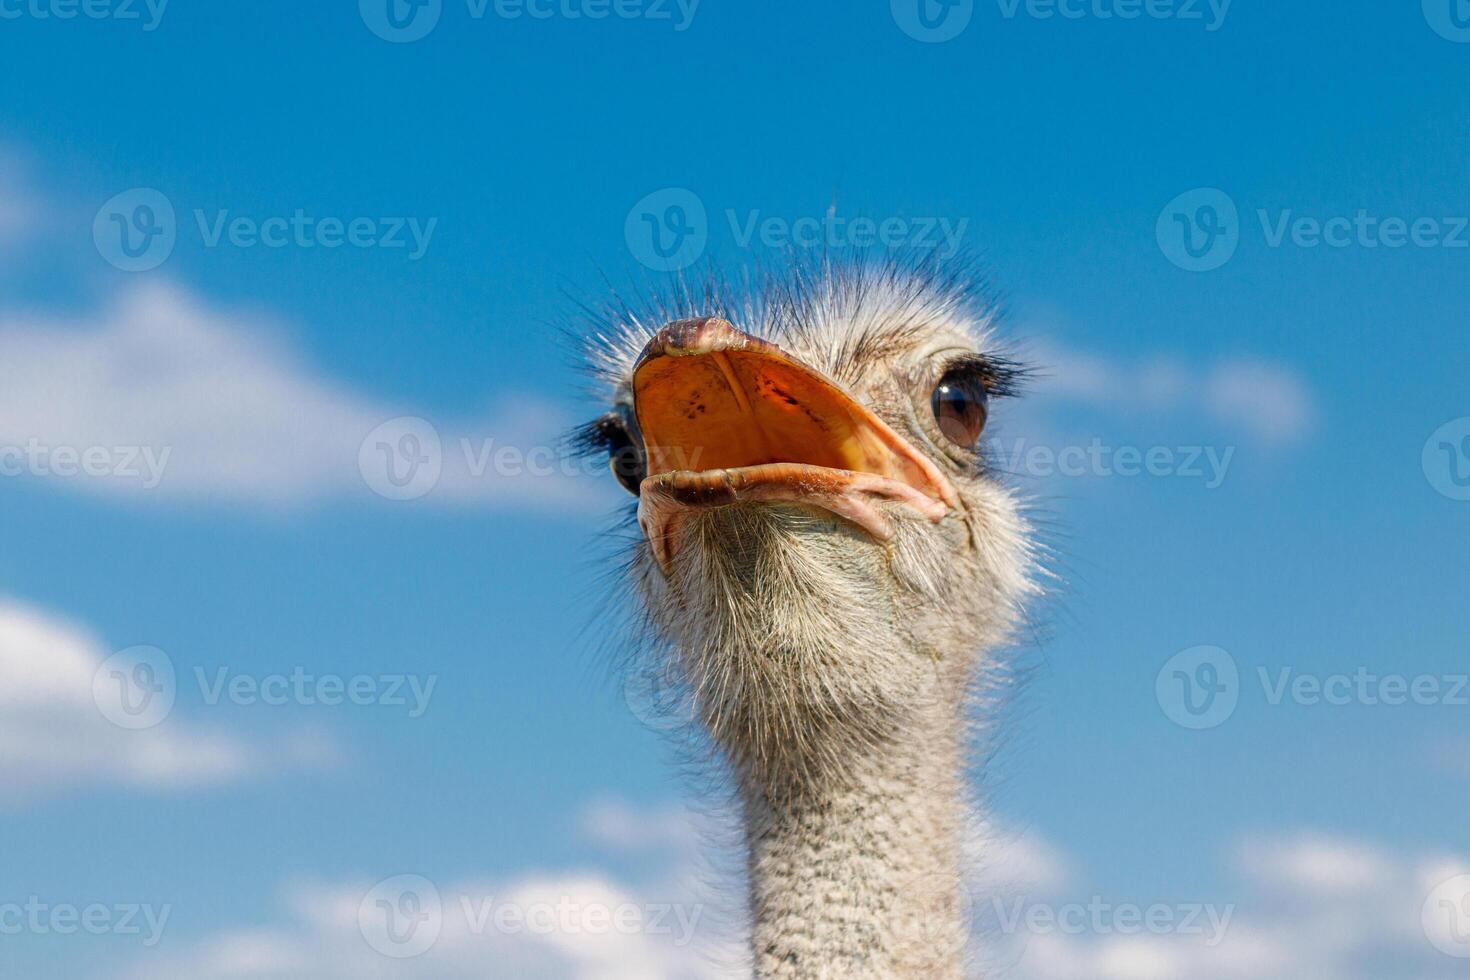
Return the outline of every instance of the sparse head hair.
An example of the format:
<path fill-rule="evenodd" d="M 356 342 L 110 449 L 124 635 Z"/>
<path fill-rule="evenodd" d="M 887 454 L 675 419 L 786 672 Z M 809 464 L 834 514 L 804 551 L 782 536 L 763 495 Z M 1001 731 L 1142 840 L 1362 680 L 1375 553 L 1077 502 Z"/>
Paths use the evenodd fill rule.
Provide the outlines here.
<path fill-rule="evenodd" d="M 999 348 L 993 333 L 993 304 L 965 264 L 945 270 L 927 258 L 799 258 L 732 279 L 713 274 L 697 283 L 682 279 L 638 305 L 616 300 L 600 313 L 588 345 L 589 369 L 615 412 L 631 413 L 633 370 L 646 344 L 666 322 L 717 315 L 825 374 L 939 467 L 955 488 L 959 504 L 936 523 L 895 504 L 885 506 L 895 535 L 882 543 L 825 510 L 801 504 L 740 504 L 695 512 L 684 525 L 681 548 L 665 571 L 644 540 L 634 545 L 628 566 L 655 652 L 688 691 L 697 717 L 738 775 L 772 799 L 795 797 L 815 782 L 861 778 L 865 760 L 886 745 L 964 723 L 966 696 L 988 650 L 1007 639 L 1036 580 L 1035 553 L 1022 505 L 980 452 L 945 439 L 931 411 L 931 393 L 945 374 L 961 363 L 982 374 L 991 398 L 1012 394 L 1022 372 Z M 590 428 L 584 441 L 595 446 L 601 438 Z"/>

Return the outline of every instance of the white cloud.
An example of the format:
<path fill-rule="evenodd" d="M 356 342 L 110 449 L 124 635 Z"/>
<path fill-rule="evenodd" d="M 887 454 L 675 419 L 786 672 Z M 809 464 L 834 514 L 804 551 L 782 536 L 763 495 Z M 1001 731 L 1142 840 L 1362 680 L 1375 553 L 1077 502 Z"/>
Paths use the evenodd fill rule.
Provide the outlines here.
<path fill-rule="evenodd" d="M 1206 911 L 1203 932 L 1180 929 L 1124 933 L 1122 917 L 1103 916 L 1104 928 L 1023 930 L 1002 938 L 1014 951 L 1004 975 L 1015 980 L 1177 980 L 1377 980 L 1386 975 L 1442 980 L 1463 976 L 1464 961 L 1447 957 L 1432 946 L 1420 917 L 1426 900 L 1438 885 L 1470 870 L 1470 858 L 1416 858 L 1394 854 L 1363 843 L 1310 835 L 1249 840 L 1236 849 L 1244 891 L 1234 900 L 1197 897 L 1197 903 L 1157 899 L 1132 903 L 1145 909 L 1156 901 L 1175 911 L 1175 922 L 1184 923 L 1179 913 L 1193 903 L 1213 907 L 1217 930 Z M 1106 900 L 1076 895 L 1071 902 L 1078 908 L 1092 902 Z M 1062 910 L 1069 900 L 1048 898 L 1047 909 Z"/>
<path fill-rule="evenodd" d="M 1360 843 L 1307 835 L 1256 839 L 1236 848 L 1241 894 L 1232 900 L 1195 895 L 1193 903 L 1167 898 L 1132 902 L 1139 910 L 1164 904 L 1180 927 L 1191 904 L 1210 906 L 1186 927 L 1150 932 L 1104 910 L 1101 928 L 1028 928 L 1004 929 L 1004 910 L 1040 908 L 1054 914 L 1125 904 L 1079 890 L 1080 871 L 1040 835 L 977 826 L 971 887 L 979 926 L 973 960 L 985 975 L 1021 980 L 1375 980 L 1389 975 L 1442 980 L 1463 976 L 1463 962 L 1442 955 L 1426 939 L 1420 910 L 1437 885 L 1470 870 L 1470 860 L 1450 856 L 1404 857 Z M 601 869 L 525 873 L 496 881 L 470 879 L 436 884 L 441 906 L 438 938 L 427 952 L 414 959 L 392 960 L 373 950 L 360 925 L 359 913 L 374 881 L 291 886 L 285 894 L 283 925 L 222 933 L 186 951 L 159 952 L 131 974 L 141 980 L 227 980 L 354 980 L 390 976 L 404 980 L 463 980 L 504 977 L 525 980 L 730 980 L 748 976 L 740 926 L 708 894 L 739 902 L 740 884 L 696 884 L 683 843 L 697 838 L 700 818 L 678 808 L 640 808 L 610 799 L 590 806 L 580 821 L 583 832 L 605 841 L 611 853 L 639 855 L 662 870 L 648 885 L 630 886 Z M 669 905 L 681 908 L 659 932 L 594 930 L 576 926 L 590 909 L 653 908 Z M 551 928 L 496 928 L 498 909 L 572 909 Z M 652 848 L 661 833 L 671 842 L 662 852 Z"/>
<path fill-rule="evenodd" d="M 107 720 L 94 697 L 94 680 L 110 653 L 94 633 L 63 618 L 0 596 L 0 802 L 13 803 L 33 795 L 78 785 L 117 784 L 154 789 L 226 782 L 307 762 L 313 745 L 293 737 L 273 746 L 256 746 L 223 730 L 168 718 L 155 727 L 138 730 L 123 729 Z"/>
<path fill-rule="evenodd" d="M 1314 427 L 1317 412 L 1310 386 L 1289 367 L 1258 359 L 1235 359 L 1193 364 L 1180 358 L 1158 355 L 1132 361 L 1079 350 L 1042 345 L 1030 357 L 1043 370 L 1043 377 L 1034 387 L 1039 402 L 1075 403 L 1097 410 L 1158 417 L 1195 418 L 1224 426 L 1270 445 L 1288 445 L 1307 437 Z"/>
<path fill-rule="evenodd" d="M 368 880 L 290 885 L 284 892 L 283 921 L 274 927 L 231 930 L 182 951 L 160 948 L 138 962 L 132 975 L 141 980 L 228 980 L 366 980 L 384 976 L 409 980 L 483 980 L 488 977 L 522 980 L 733 980 L 750 974 L 738 966 L 746 956 L 727 923 L 689 873 L 686 854 L 675 844 L 659 862 L 662 872 L 652 883 L 633 887 L 602 870 L 532 871 L 498 880 L 467 878 L 413 885 L 415 908 L 430 910 L 424 924 L 427 947 L 414 957 L 394 958 L 383 954 L 385 933 L 374 927 L 383 897 L 395 908 L 401 886 Z M 650 842 L 622 822 L 641 811 L 615 800 L 593 806 L 582 819 L 583 830 L 610 833 L 613 851 L 645 850 Z M 677 809 L 646 810 L 649 827 L 661 827 L 677 841 L 691 839 L 695 832 Z"/>
<path fill-rule="evenodd" d="M 1360 843 L 1310 836 L 1281 840 L 1250 841 L 1241 848 L 1241 866 L 1255 881 L 1294 891 L 1345 893 L 1386 887 L 1394 879 L 1395 869 L 1391 860 L 1371 847 Z"/>
<path fill-rule="evenodd" d="M 407 406 L 387 404 L 322 375 L 280 341 L 273 325 L 257 316 L 211 308 L 177 288 L 149 284 L 128 291 L 100 313 L 79 317 L 0 311 L 0 363 L 15 366 L 0 393 L 0 461 L 13 473 L 29 474 L 82 490 L 267 505 L 300 504 L 353 496 L 370 498 L 385 462 L 371 444 L 359 465 L 365 438 L 393 419 L 426 414 Z M 596 481 L 564 473 L 553 452 L 567 420 L 538 400 L 516 399 L 480 420 L 449 420 L 433 424 L 441 444 L 442 475 L 425 487 L 424 503 L 562 507 L 584 503 L 597 492 Z M 78 472 L 77 457 L 90 451 L 95 457 L 92 474 Z M 396 452 L 397 432 L 391 429 L 381 440 Z M 59 465 L 57 449 L 72 456 Z"/>

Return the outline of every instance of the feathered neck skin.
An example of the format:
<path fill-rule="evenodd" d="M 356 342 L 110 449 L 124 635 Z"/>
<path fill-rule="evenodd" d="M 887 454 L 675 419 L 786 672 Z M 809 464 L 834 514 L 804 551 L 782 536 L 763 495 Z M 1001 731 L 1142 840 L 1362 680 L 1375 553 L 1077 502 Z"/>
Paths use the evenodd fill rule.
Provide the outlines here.
<path fill-rule="evenodd" d="M 961 839 L 966 810 L 962 802 L 961 751 L 955 734 L 960 726 L 950 707 L 937 705 L 927 718 L 917 720 L 903 738 L 855 761 L 848 773 L 829 775 L 802 786 L 764 785 L 758 774 L 747 778 L 742 787 L 748 854 L 755 977 L 764 980 L 961 980 L 968 927 L 968 904 L 962 882 Z"/>
<path fill-rule="evenodd" d="M 925 566 L 945 539 L 925 534 L 893 552 L 852 546 L 858 532 L 829 516 L 796 508 L 749 508 L 717 510 L 695 520 L 690 547 L 667 583 L 683 598 L 671 653 L 689 684 L 696 710 L 734 772 L 743 811 L 755 974 L 761 980 L 960 980 L 967 931 L 960 838 L 967 821 L 962 775 L 970 672 L 974 669 L 977 629 L 956 629 L 952 610 L 937 615 L 916 581 L 899 590 L 883 584 Z"/>

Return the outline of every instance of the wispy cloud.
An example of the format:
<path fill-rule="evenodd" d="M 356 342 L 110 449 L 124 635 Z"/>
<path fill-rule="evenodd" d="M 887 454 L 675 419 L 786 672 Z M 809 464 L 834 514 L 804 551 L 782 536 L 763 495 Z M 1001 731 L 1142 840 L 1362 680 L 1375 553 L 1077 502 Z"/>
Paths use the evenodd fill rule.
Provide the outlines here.
<path fill-rule="evenodd" d="M 32 234 L 38 227 L 41 219 L 42 208 L 38 201 L 38 194 L 28 176 L 27 165 L 21 154 L 0 145 L 0 249 L 15 244 Z"/>
<path fill-rule="evenodd" d="M 182 951 L 160 947 L 137 964 L 133 975 L 142 980 L 222 980 L 247 976 L 267 980 L 355 980 L 383 976 L 451 980 L 513 977 L 522 980 L 738 980 L 744 953 L 688 871 L 685 850 L 676 844 L 655 863 L 660 871 L 649 884 L 631 885 L 600 869 L 534 870 L 498 879 L 469 877 L 435 882 L 415 876 L 327 883 L 294 883 L 285 888 L 277 926 L 226 931 Z M 649 822 L 685 842 L 696 834 L 687 815 L 673 808 L 642 811 L 616 801 L 605 801 L 590 808 L 581 821 L 583 831 L 606 838 L 608 856 L 646 851 L 647 838 L 624 821 L 642 812 Z M 386 917 L 401 910 L 419 915 L 417 934 L 406 916 L 390 936 Z"/>
<path fill-rule="evenodd" d="M 320 762 L 322 745 L 295 735 L 260 745 L 219 727 L 188 723 L 173 716 L 155 726 L 130 730 L 108 719 L 108 679 L 105 674 L 109 651 L 95 633 L 58 615 L 0 596 L 0 802 L 16 803 L 36 796 L 78 786 L 119 785 L 156 790 L 225 783 Z"/>
<path fill-rule="evenodd" d="M 477 419 L 436 420 L 422 409 L 384 402 L 324 374 L 280 341 L 277 326 L 253 314 L 215 309 L 178 288 L 152 285 L 128 291 L 107 308 L 85 318 L 0 310 L 0 361 L 14 368 L 0 394 L 0 466 L 8 476 L 28 475 L 84 491 L 262 506 L 297 505 L 374 494 L 431 504 L 565 508 L 585 503 L 595 495 L 594 480 L 556 457 L 557 439 L 568 420 L 537 399 L 506 398 L 501 410 Z"/>
<path fill-rule="evenodd" d="M 1286 446 L 1310 435 L 1318 417 L 1314 397 L 1307 382 L 1288 366 L 1257 358 L 1237 358 L 1214 361 L 1190 361 L 1177 356 L 1159 354 L 1130 360 L 1107 354 L 1042 344 L 1030 355 L 1046 374 L 1036 386 L 1037 399 L 1043 404 L 1072 404 L 1097 413 L 1222 425 L 1235 432 L 1273 446 Z"/>
<path fill-rule="evenodd" d="M 1470 871 L 1470 858 L 1398 854 L 1361 842 L 1316 835 L 1257 837 L 1236 845 L 1230 870 L 1239 880 L 1230 897 L 1111 898 L 1086 892 L 1083 871 L 1041 835 L 986 825 L 974 828 L 969 883 L 976 926 L 972 959 L 985 973 L 1020 980 L 1253 980 L 1292 977 L 1376 980 L 1389 975 L 1444 980 L 1462 976 L 1461 963 L 1436 951 L 1420 918 L 1436 887 Z M 433 886 L 434 941 L 417 956 L 402 959 L 383 955 L 374 915 L 402 896 L 398 879 L 290 886 L 286 892 L 282 925 L 225 932 L 185 950 L 160 951 L 133 974 L 141 980 L 216 980 L 244 976 L 273 980 L 343 980 L 362 977 L 441 978 L 518 977 L 527 980 L 729 980 L 748 976 L 739 924 L 705 905 L 712 888 L 691 871 L 688 843 L 704 836 L 701 818 L 675 807 L 646 808 L 606 799 L 590 806 L 579 819 L 582 832 L 605 843 L 608 856 L 636 856 L 661 870 L 649 883 L 635 887 L 596 867 L 558 873 L 534 870 L 499 880 L 467 878 Z M 591 930 L 574 914 L 531 928 L 494 910 L 625 908 L 634 923 L 640 910 L 676 908 L 657 929 Z M 421 879 L 406 909 L 424 909 L 428 890 Z M 1172 916 L 1173 928 L 1151 928 L 1163 911 Z M 738 882 L 719 886 L 738 898 Z"/>
<path fill-rule="evenodd" d="M 1059 913 L 1076 907 L 1082 928 L 1020 929 L 998 936 L 997 948 L 1010 947 L 1010 975 L 1019 980 L 1077 980 L 1084 977 L 1111 980 L 1257 980 L 1282 977 L 1331 977 L 1335 980 L 1375 980 L 1388 975 L 1440 980 L 1463 976 L 1463 962 L 1443 954 L 1431 940 L 1423 911 L 1439 887 L 1470 871 L 1470 857 L 1400 854 L 1363 842 L 1307 834 L 1254 838 L 1237 846 L 1234 870 L 1240 881 L 1232 899 L 1191 896 L 1196 901 L 1178 904 L 1176 896 L 1132 902 L 1131 908 L 1145 911 L 1156 905 L 1170 913 L 1178 928 L 1150 930 L 1145 919 L 1124 918 L 1124 901 L 1089 895 L 1045 894 L 1027 901 Z M 1187 929 L 1182 924 L 1195 906 L 1207 907 Z M 1094 906 L 1105 910 L 1092 919 Z"/>

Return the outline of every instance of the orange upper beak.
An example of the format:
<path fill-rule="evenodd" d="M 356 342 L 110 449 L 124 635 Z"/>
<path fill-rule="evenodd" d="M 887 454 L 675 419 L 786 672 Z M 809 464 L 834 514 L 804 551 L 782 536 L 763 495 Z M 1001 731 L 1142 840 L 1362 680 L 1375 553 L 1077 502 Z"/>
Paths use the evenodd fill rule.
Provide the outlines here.
<path fill-rule="evenodd" d="M 856 522 L 881 541 L 892 535 L 891 526 L 874 504 L 883 499 L 900 502 L 937 521 L 957 502 L 952 485 L 931 461 L 829 379 L 783 352 L 778 346 L 741 332 L 717 317 L 670 323 L 649 342 L 635 367 L 633 378 L 634 410 L 643 436 L 649 465 L 640 500 L 639 518 L 663 567 L 673 558 L 677 518 L 689 509 L 748 501 L 794 501 L 818 505 Z"/>

